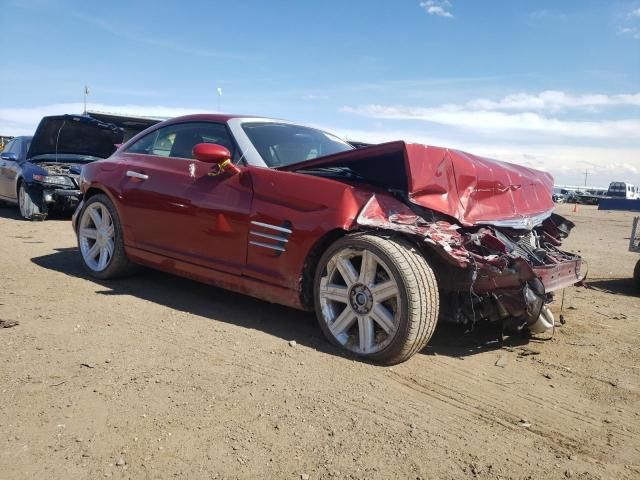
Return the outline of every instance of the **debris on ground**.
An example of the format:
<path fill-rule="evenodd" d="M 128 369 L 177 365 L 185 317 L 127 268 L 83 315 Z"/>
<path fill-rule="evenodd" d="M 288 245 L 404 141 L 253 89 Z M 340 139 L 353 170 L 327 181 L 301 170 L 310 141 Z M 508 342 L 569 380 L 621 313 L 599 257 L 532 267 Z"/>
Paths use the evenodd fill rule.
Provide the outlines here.
<path fill-rule="evenodd" d="M 19 325 L 19 321 L 7 320 L 0 319 L 0 328 L 11 328 L 16 326 Z"/>
<path fill-rule="evenodd" d="M 539 355 L 540 353 L 541 352 L 537 351 L 525 346 L 519 348 L 518 356 L 522 357 L 535 355 Z"/>
<path fill-rule="evenodd" d="M 294 347 L 298 344 L 297 343 L 295 340 L 291 340 L 288 342 L 289 346 Z"/>
<path fill-rule="evenodd" d="M 518 423 L 519 426 L 525 428 L 529 428 L 531 427 L 531 423 L 525 419 L 521 419 Z"/>
<path fill-rule="evenodd" d="M 81 363 L 80 366 L 91 369 L 95 368 L 95 365 L 90 363 Z"/>
<path fill-rule="evenodd" d="M 502 355 L 501 355 L 495 363 L 495 367 L 496 366 L 503 368 L 506 367 L 506 366 L 508 362 L 508 356 L 504 354 Z"/>

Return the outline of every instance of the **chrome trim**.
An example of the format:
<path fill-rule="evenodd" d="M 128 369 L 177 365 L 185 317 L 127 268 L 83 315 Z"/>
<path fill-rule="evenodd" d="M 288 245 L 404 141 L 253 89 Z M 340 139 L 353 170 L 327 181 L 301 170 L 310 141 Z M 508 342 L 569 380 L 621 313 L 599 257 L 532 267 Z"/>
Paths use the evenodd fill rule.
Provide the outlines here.
<path fill-rule="evenodd" d="M 288 242 L 288 238 L 275 235 L 258 232 L 254 231 L 249 231 L 250 235 L 253 235 L 281 242 L 286 243 Z"/>
<path fill-rule="evenodd" d="M 126 176 L 128 177 L 135 178 L 142 180 L 146 180 L 149 178 L 148 175 L 133 171 L 130 170 L 126 172 Z"/>
<path fill-rule="evenodd" d="M 501 220 L 496 220 L 490 221 L 480 220 L 475 223 L 485 225 L 490 225 L 498 227 L 513 228 L 515 229 L 530 230 L 544 222 L 553 213 L 553 209 L 552 209 L 544 213 L 532 216 L 518 218 Z"/>
<path fill-rule="evenodd" d="M 248 242 L 252 245 L 270 249 L 275 250 L 281 252 L 285 252 L 286 250 L 285 248 L 280 246 L 259 242 L 253 241 Z"/>
<path fill-rule="evenodd" d="M 251 224 L 265 228 L 287 233 L 290 234 L 292 233 L 292 230 L 287 228 L 273 225 L 255 221 L 251 221 Z"/>

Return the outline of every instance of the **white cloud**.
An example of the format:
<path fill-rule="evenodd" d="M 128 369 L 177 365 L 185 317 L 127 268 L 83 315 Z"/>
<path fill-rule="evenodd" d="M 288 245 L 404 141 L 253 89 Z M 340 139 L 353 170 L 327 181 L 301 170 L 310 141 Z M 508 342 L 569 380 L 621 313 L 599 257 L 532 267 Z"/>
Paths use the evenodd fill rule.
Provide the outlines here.
<path fill-rule="evenodd" d="M 640 107 L 640 93 L 618 94 L 596 94 L 574 95 L 562 91 L 548 90 L 537 94 L 523 93 L 509 95 L 497 100 L 482 98 L 469 101 L 463 104 L 447 104 L 434 107 L 398 106 L 389 106 L 373 104 L 343 107 L 341 111 L 379 119 L 416 120 L 484 132 L 520 132 L 576 138 L 612 139 L 640 139 L 640 118 L 636 115 L 630 118 L 624 118 L 588 120 L 564 118 L 558 114 L 574 111 L 593 113 L 598 109 L 620 107 L 633 108 Z"/>
<path fill-rule="evenodd" d="M 420 7 L 424 8 L 426 12 L 430 15 L 453 18 L 452 14 L 449 10 L 452 6 L 451 2 L 447 0 L 428 0 L 420 2 Z"/>
<path fill-rule="evenodd" d="M 628 13 L 628 17 L 640 17 L 640 8 L 636 8 L 638 9 L 633 10 Z"/>
<path fill-rule="evenodd" d="M 618 106 L 640 106 L 640 93 L 611 95 L 603 94 L 572 95 L 561 91 L 548 90 L 534 95 L 526 93 L 520 93 L 509 95 L 497 101 L 486 99 L 478 99 L 467 103 L 464 107 L 474 110 L 500 110 L 511 111 L 524 110 L 558 112 L 569 109 L 583 109 L 592 110 L 599 107 Z"/>
<path fill-rule="evenodd" d="M 540 134 L 578 138 L 594 138 L 601 139 L 611 138 L 624 139 L 640 137 L 640 119 L 632 119 L 597 121 L 562 120 L 557 118 L 548 117 L 532 112 L 506 113 L 497 111 L 477 110 L 469 109 L 455 105 L 447 105 L 440 107 L 430 108 L 402 106 L 364 105 L 355 107 L 343 107 L 341 111 L 378 119 L 417 120 L 485 132 L 510 132 L 519 131 Z"/>
<path fill-rule="evenodd" d="M 618 31 L 619 35 L 626 36 L 630 37 L 634 39 L 640 39 L 640 29 L 639 29 L 635 27 L 623 27 L 625 28 L 620 28 Z"/>

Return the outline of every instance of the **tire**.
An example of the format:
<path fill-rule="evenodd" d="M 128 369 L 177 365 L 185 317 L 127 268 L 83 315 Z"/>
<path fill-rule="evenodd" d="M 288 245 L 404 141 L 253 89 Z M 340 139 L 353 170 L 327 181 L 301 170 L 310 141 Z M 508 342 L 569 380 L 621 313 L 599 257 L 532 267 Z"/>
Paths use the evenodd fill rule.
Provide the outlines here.
<path fill-rule="evenodd" d="M 26 188 L 25 183 L 21 181 L 18 186 L 18 208 L 21 216 L 25 219 L 34 221 L 35 220 L 46 220 L 46 213 L 45 209 L 41 207 L 41 202 L 34 201 L 28 190 Z"/>
<path fill-rule="evenodd" d="M 386 238 L 369 234 L 358 234 L 341 238 L 329 247 L 320 259 L 314 280 L 314 299 L 316 314 L 323 333 L 333 344 L 364 359 L 387 365 L 393 365 L 407 360 L 425 346 L 435 330 L 439 312 L 439 294 L 435 275 L 427 261 L 410 242 L 400 237 Z"/>
<path fill-rule="evenodd" d="M 108 197 L 103 194 L 97 194 L 87 200 L 78 218 L 77 231 L 78 247 L 80 251 L 83 266 L 90 275 L 96 278 L 106 280 L 126 276 L 135 272 L 138 268 L 128 258 L 125 251 L 121 223 L 116 208 Z M 97 248 L 97 253 L 93 250 Z"/>
<path fill-rule="evenodd" d="M 634 282 L 637 290 L 640 291 L 640 261 L 639 259 L 635 266 L 634 271 Z"/>

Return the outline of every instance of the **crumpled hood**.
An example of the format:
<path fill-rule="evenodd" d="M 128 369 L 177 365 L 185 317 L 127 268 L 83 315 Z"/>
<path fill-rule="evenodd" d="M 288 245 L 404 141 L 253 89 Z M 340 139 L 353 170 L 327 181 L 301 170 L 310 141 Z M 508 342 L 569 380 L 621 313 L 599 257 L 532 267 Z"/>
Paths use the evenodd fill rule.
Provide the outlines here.
<path fill-rule="evenodd" d="M 517 165 L 476 156 L 462 151 L 416 144 L 409 144 L 401 141 L 377 145 L 341 153 L 284 167 L 283 170 L 300 171 L 326 167 L 345 167 L 371 184 L 389 189 L 405 191 L 411 202 L 455 218 L 463 225 L 491 224 L 508 227 L 530 229 L 549 216 L 554 207 L 552 199 L 553 177 L 548 173 Z"/>

